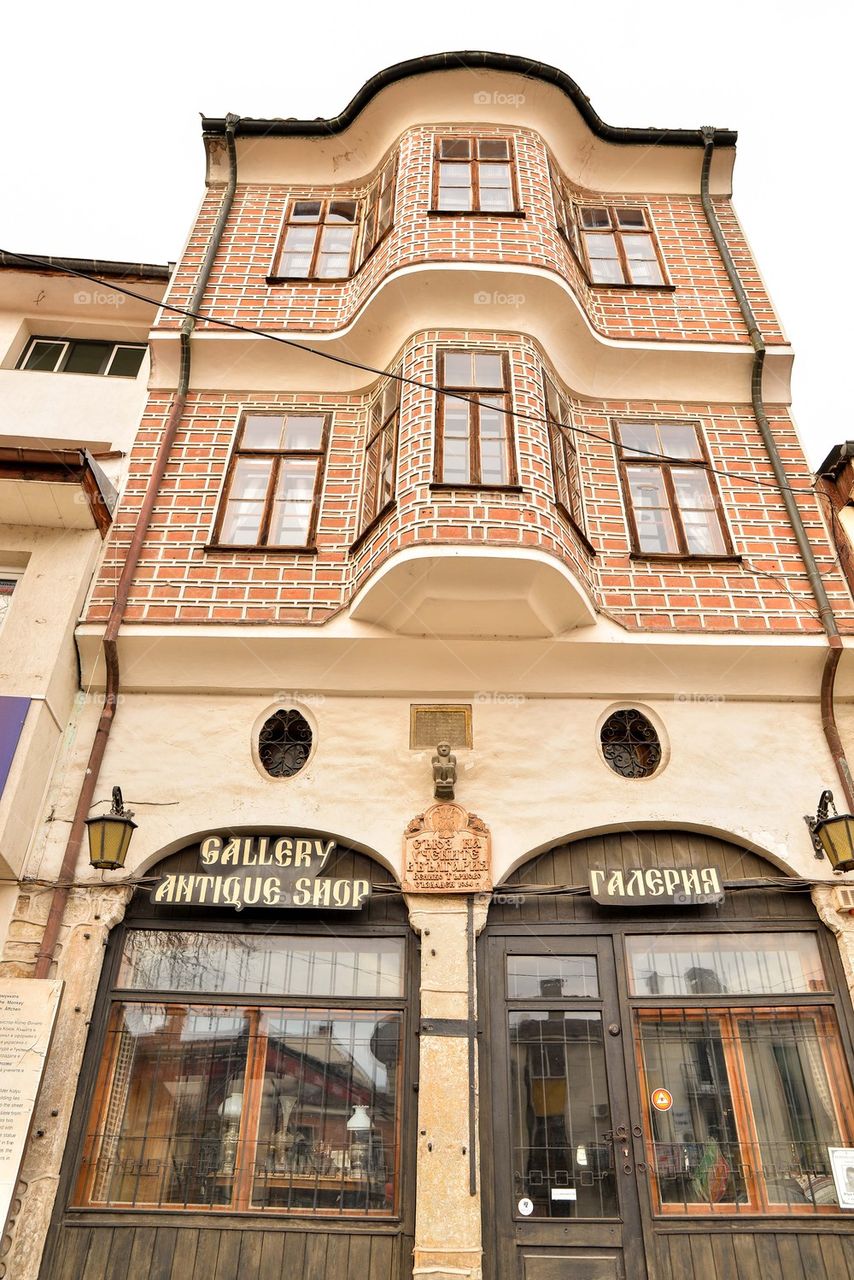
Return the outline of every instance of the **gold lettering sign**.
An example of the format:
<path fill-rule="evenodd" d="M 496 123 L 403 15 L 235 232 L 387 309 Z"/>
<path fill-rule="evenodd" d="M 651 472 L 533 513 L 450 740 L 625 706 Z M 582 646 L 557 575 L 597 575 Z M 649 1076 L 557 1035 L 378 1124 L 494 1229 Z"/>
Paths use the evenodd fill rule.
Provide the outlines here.
<path fill-rule="evenodd" d="M 172 872 L 164 874 L 151 891 L 152 901 L 159 905 L 182 906 L 231 907 L 237 912 L 247 908 L 281 908 L 351 910 L 360 908 L 372 893 L 369 880 L 320 876 L 336 847 L 335 840 L 286 833 L 270 835 L 209 834 L 199 844 L 199 870 L 189 872 Z"/>
<path fill-rule="evenodd" d="M 402 887 L 405 892 L 446 894 L 490 891 L 492 887 L 491 856 L 491 839 L 488 827 L 475 815 L 469 814 L 460 804 L 441 802 L 432 806 L 409 823 L 404 834 L 404 870 Z"/>

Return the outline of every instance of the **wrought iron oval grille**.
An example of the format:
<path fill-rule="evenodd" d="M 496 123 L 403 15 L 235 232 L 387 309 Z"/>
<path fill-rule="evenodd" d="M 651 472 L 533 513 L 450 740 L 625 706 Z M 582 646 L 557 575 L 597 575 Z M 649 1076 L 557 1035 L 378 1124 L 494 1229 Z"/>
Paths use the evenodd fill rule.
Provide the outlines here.
<path fill-rule="evenodd" d="M 304 767 L 311 752 L 313 737 L 310 725 L 300 713 L 293 709 L 279 709 L 267 719 L 259 731 L 258 754 L 262 765 L 270 776 L 278 778 L 292 777 Z"/>
<path fill-rule="evenodd" d="M 604 759 L 613 771 L 626 778 L 640 778 L 652 775 L 661 763 L 662 749 L 656 730 L 647 717 L 635 709 L 618 710 L 608 717 L 601 728 L 600 737 Z"/>

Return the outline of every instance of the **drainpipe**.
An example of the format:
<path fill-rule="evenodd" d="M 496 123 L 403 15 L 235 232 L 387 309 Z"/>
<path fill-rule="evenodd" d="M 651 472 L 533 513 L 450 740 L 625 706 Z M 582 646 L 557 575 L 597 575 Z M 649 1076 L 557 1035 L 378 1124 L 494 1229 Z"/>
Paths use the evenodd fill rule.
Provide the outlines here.
<path fill-rule="evenodd" d="M 785 470 L 765 410 L 762 387 L 766 346 L 736 265 L 723 235 L 709 188 L 710 171 L 715 145 L 715 129 L 705 126 L 701 131 L 704 141 L 700 194 L 705 216 L 744 320 L 754 353 L 751 381 L 751 397 L 754 416 L 782 496 L 829 645 L 821 681 L 821 711 L 823 731 L 841 783 L 849 812 L 854 812 L 854 782 L 835 720 L 833 696 L 836 673 L 844 649 L 834 614 L 794 495 L 789 486 Z"/>
<path fill-rule="evenodd" d="M 58 876 L 60 884 L 54 889 L 40 949 L 37 953 L 34 978 L 49 977 L 59 933 L 85 830 L 85 822 L 92 806 L 105 752 L 115 718 L 120 687 L 120 676 L 117 641 L 134 576 L 186 403 L 190 378 L 191 360 L 190 339 L 196 323 L 192 314 L 182 320 L 180 332 L 180 365 L 178 383 L 124 562 L 102 640 L 106 674 L 103 704 Z M 229 170 L 220 208 L 187 310 L 194 313 L 200 307 L 233 202 L 237 180 L 235 132 L 240 117 L 230 114 L 225 120 Z"/>

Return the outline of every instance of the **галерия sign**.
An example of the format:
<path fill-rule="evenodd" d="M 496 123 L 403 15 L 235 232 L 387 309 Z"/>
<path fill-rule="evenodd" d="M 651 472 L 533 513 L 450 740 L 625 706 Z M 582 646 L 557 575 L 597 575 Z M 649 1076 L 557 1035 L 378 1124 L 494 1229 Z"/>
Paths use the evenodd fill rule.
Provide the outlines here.
<path fill-rule="evenodd" d="M 590 893 L 594 900 L 605 905 L 633 906 L 710 905 L 723 901 L 724 889 L 718 867 L 711 866 L 700 868 L 639 868 L 619 869 L 597 868 L 589 870 Z"/>

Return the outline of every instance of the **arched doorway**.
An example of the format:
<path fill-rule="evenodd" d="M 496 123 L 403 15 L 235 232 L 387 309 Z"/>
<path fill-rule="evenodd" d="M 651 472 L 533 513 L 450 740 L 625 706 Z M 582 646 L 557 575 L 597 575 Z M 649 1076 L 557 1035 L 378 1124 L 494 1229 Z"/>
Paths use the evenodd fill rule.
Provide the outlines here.
<path fill-rule="evenodd" d="M 555 847 L 524 864 L 497 890 L 480 944 L 479 988 L 484 994 L 482 1141 L 486 1272 L 503 1280 L 689 1280 L 748 1280 L 771 1275 L 837 1280 L 854 1254 L 854 1221 L 840 1209 L 832 1152 L 854 1148 L 851 1008 L 834 941 L 817 918 L 806 883 L 790 879 L 760 856 L 719 838 L 678 831 L 636 831 L 592 837 Z M 721 901 L 712 893 L 718 876 L 725 892 Z"/>
<path fill-rule="evenodd" d="M 417 988 L 413 981 L 415 942 L 395 879 L 366 854 L 337 844 L 317 878 L 309 866 L 316 833 L 287 833 L 309 873 L 295 881 L 294 901 L 314 903 L 310 909 L 292 905 L 281 885 L 275 909 L 261 909 L 265 884 L 276 882 L 269 865 L 290 856 L 269 837 L 236 830 L 227 871 L 234 884 L 214 884 L 201 841 L 166 857 L 148 873 L 152 882 L 138 888 L 122 925 L 111 934 L 87 1048 L 51 1234 L 41 1274 L 44 1280 L 124 1280 L 131 1274 L 158 1280 L 210 1280 L 215 1275 L 277 1280 L 283 1275 L 334 1275 L 339 1280 L 400 1280 L 411 1272 L 414 1199 L 414 1116 L 412 1079 L 416 1072 Z"/>

